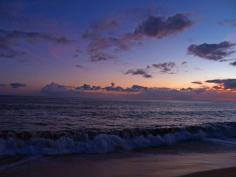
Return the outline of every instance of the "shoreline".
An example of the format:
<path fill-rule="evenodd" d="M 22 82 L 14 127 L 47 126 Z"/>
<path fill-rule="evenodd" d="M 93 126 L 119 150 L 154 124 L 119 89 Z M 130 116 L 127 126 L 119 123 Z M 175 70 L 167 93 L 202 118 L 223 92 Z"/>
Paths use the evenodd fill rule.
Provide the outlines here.
<path fill-rule="evenodd" d="M 192 173 L 187 175 L 179 176 L 180 177 L 224 177 L 222 176 L 231 177 L 235 177 L 236 175 L 236 165 L 235 167 L 225 168 L 220 169 L 216 169 L 212 170 Z"/>

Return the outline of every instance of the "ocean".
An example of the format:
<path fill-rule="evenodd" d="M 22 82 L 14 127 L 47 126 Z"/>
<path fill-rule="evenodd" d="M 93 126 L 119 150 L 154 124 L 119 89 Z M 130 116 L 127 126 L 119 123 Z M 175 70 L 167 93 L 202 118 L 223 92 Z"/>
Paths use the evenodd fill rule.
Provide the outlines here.
<path fill-rule="evenodd" d="M 85 99 L 62 97 L 57 98 L 49 97 L 23 96 L 0 96 L 0 155 L 43 155 L 78 154 L 90 154 L 133 151 L 139 149 L 152 148 L 164 146 L 174 146 L 179 143 L 184 142 L 186 143 L 194 141 L 223 143 L 228 144 L 236 144 L 236 103 L 230 102 L 172 101 L 148 100 L 127 100 L 95 99 Z"/>

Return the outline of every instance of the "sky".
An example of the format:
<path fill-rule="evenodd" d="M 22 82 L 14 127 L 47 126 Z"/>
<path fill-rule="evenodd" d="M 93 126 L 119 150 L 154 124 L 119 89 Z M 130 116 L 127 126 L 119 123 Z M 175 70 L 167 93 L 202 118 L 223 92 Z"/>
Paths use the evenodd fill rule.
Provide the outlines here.
<path fill-rule="evenodd" d="M 236 100 L 236 16 L 236 0 L 141 0 L 137 1 L 131 0 L 122 1 L 114 0 L 73 0 L 69 1 L 63 0 L 52 1 L 40 0 L 0 0 L 0 94 L 20 94 L 24 95 L 41 94 L 61 94 L 94 96 L 107 94 L 116 95 L 128 94 L 134 97 L 138 95 L 153 97 L 153 91 L 158 99 L 163 91 L 167 92 L 168 97 L 180 97 L 203 98 L 210 94 L 210 99 Z"/>

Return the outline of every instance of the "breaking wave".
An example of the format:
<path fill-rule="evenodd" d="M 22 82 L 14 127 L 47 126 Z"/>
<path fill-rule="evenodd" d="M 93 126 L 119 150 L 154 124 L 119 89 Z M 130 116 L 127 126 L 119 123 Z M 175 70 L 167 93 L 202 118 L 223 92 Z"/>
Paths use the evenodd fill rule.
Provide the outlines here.
<path fill-rule="evenodd" d="M 235 138 L 236 136 L 236 122 L 230 122 L 226 123 L 203 124 L 197 126 L 166 128 L 140 129 L 129 129 L 108 131 L 90 130 L 77 131 L 39 132 L 28 132 L 0 131 L 0 155 L 15 155 L 19 154 L 32 155 L 45 155 L 68 154 L 79 153 L 83 154 L 88 153 L 105 153 L 121 151 L 127 151 L 144 148 L 152 147 L 156 147 L 168 145 L 173 145 L 179 142 L 196 140 L 197 141 L 206 140 L 210 138 L 214 139 Z"/>

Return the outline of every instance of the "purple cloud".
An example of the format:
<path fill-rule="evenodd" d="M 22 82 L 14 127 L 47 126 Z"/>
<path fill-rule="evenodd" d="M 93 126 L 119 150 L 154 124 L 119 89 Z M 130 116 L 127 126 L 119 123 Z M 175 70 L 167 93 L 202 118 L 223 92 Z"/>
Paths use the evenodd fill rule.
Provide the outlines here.
<path fill-rule="evenodd" d="M 148 37 L 161 38 L 177 33 L 178 33 L 192 26 L 193 22 L 190 20 L 186 14 L 182 14 L 180 13 L 173 16 L 171 16 L 167 18 L 151 16 L 149 17 L 139 25 L 138 26 L 135 30 L 134 34 L 140 34 Z"/>
<path fill-rule="evenodd" d="M 173 70 L 176 66 L 177 65 L 173 62 L 163 62 L 165 63 L 152 64 L 152 67 L 156 69 L 160 70 L 161 73 L 165 73 L 172 74 L 174 73 Z"/>
<path fill-rule="evenodd" d="M 136 75 L 140 75 L 145 78 L 152 78 L 152 75 L 148 72 L 152 69 L 158 70 L 161 72 L 159 73 L 166 74 L 172 74 L 176 73 L 173 71 L 176 67 L 176 63 L 172 62 L 165 62 L 156 64 L 148 65 L 144 68 L 130 69 L 126 72 L 124 73 L 127 74 Z"/>
<path fill-rule="evenodd" d="M 235 52 L 235 51 L 231 49 L 236 45 L 235 43 L 231 43 L 227 41 L 226 41 L 215 44 L 211 44 L 205 43 L 199 45 L 193 44 L 188 47 L 188 53 L 192 55 L 200 57 L 206 59 L 216 61 L 220 61 L 226 57 L 230 56 L 231 54 Z"/>
<path fill-rule="evenodd" d="M 153 38 L 157 39 L 169 36 L 170 35 L 178 33 L 188 28 L 193 24 L 186 14 L 181 14 L 181 13 L 166 18 L 162 17 L 149 16 L 146 20 L 139 24 L 135 27 L 133 32 L 129 32 L 121 34 L 117 29 L 121 25 L 115 20 L 102 21 L 91 26 L 82 36 L 89 41 L 87 51 L 90 57 L 90 61 L 102 61 L 116 58 L 114 53 L 118 51 L 126 51 L 130 49 L 134 46 L 139 46 L 146 37 Z M 114 29 L 117 33 L 111 33 Z M 112 58 L 111 56 L 110 52 L 113 52 Z"/>
<path fill-rule="evenodd" d="M 148 73 L 145 69 L 139 68 L 137 69 L 132 69 L 128 70 L 125 74 L 138 75 L 140 75 L 145 78 L 152 78 L 152 75 Z"/>

